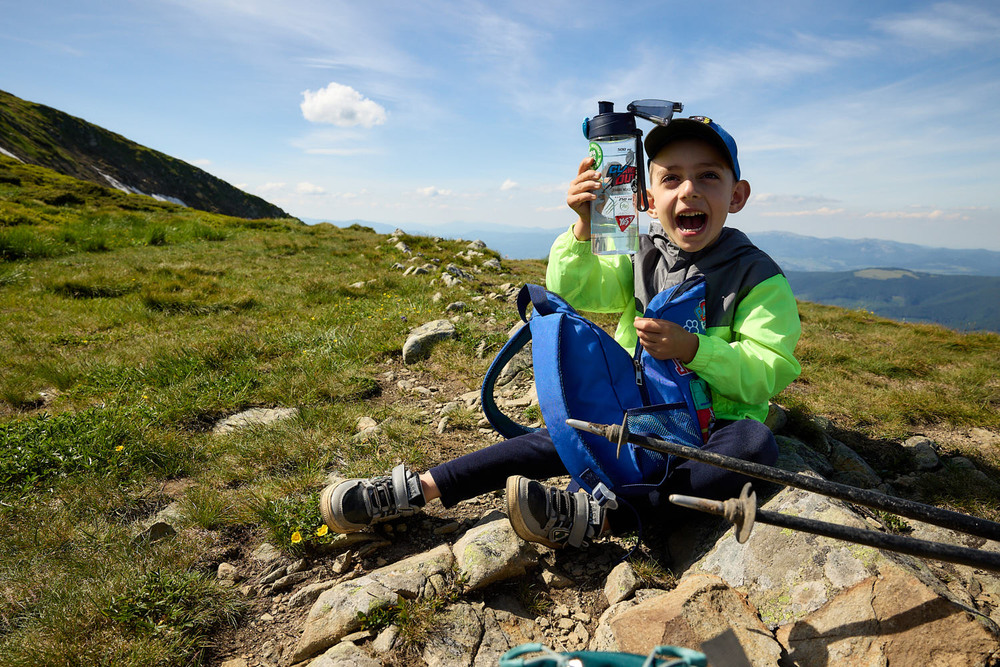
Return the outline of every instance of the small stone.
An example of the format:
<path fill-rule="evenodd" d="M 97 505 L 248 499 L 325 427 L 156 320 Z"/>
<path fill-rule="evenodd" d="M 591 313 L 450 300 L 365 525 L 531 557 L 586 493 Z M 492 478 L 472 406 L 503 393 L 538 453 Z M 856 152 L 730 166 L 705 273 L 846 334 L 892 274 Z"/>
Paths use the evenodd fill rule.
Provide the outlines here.
<path fill-rule="evenodd" d="M 286 590 L 299 583 L 306 580 L 311 576 L 312 572 L 299 572 L 285 576 L 279 579 L 272 584 L 271 591 L 278 592 Z"/>
<path fill-rule="evenodd" d="M 444 535 L 456 533 L 461 527 L 461 523 L 454 521 L 450 522 L 434 528 L 433 533 L 435 535 Z"/>
<path fill-rule="evenodd" d="M 267 585 L 272 584 L 287 575 L 287 566 L 278 565 L 260 579 L 260 585 Z"/>
<path fill-rule="evenodd" d="M 380 632 L 372 643 L 372 649 L 377 653 L 383 654 L 389 652 L 394 646 L 399 635 L 400 630 L 398 626 L 394 625 L 390 625 Z"/>
<path fill-rule="evenodd" d="M 151 544 L 176 535 L 177 531 L 169 523 L 158 521 L 147 528 L 133 539 L 133 544 Z"/>
<path fill-rule="evenodd" d="M 240 580 L 240 578 L 236 567 L 229 563 L 224 562 L 219 565 L 217 572 L 217 579 L 220 581 L 227 581 L 231 583 L 234 583 Z"/>
<path fill-rule="evenodd" d="M 299 559 L 288 566 L 286 571 L 288 575 L 298 573 L 309 569 L 310 565 L 307 559 Z"/>

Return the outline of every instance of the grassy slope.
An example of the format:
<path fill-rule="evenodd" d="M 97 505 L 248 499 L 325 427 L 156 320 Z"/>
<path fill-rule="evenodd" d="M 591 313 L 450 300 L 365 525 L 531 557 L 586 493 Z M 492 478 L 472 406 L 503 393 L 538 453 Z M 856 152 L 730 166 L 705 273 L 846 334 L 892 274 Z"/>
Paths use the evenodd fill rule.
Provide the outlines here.
<path fill-rule="evenodd" d="M 214 630 L 240 612 L 238 599 L 198 574 L 221 537 L 235 533 L 268 538 L 291 551 L 307 551 L 327 538 L 314 535 L 319 521 L 314 497 L 327 470 L 366 474 L 404 459 L 420 466 L 434 443 L 421 419 L 405 403 L 383 406 L 377 418 L 392 421 L 386 436 L 361 446 L 349 444 L 358 416 L 369 413 L 381 371 L 396 363 L 410 327 L 443 316 L 446 303 L 494 291 L 500 282 L 541 281 L 541 262 L 508 262 L 510 274 L 484 274 L 467 290 L 428 284 L 436 274 L 407 278 L 390 266 L 406 257 L 368 230 L 308 227 L 286 220 L 250 221 L 207 214 L 101 188 L 0 158 L 0 349 L 5 350 L 0 373 L 0 664 L 188 664 Z M 939 327 L 902 325 L 856 311 L 803 304 L 802 378 L 777 399 L 792 409 L 793 427 L 807 435 L 810 415 L 827 415 L 887 470 L 905 463 L 885 453 L 894 442 L 927 426 L 999 428 L 1000 335 L 957 334 Z M 422 369 L 475 389 L 489 361 L 474 356 L 481 341 L 496 345 L 517 317 L 511 304 L 487 298 L 472 305 L 477 316 L 459 321 L 460 339 L 441 345 Z M 163 505 L 162 481 L 188 477 L 197 484 L 182 503 L 183 522 L 198 529 L 154 545 L 133 545 L 131 522 Z M 207 430 L 218 418 L 252 406 L 296 406 L 301 417 L 276 428 L 213 438 Z M 414 237 L 405 240 L 428 260 L 453 261 L 462 244 Z M 938 491 L 941 501 L 973 509 L 986 503 L 976 491 L 956 486 Z M 966 453 L 995 467 L 997 460 L 978 451 Z M 305 539 L 292 545 L 296 529 Z"/>
<path fill-rule="evenodd" d="M 206 211 L 223 212 L 255 218 L 287 215 L 281 209 L 258 197 L 244 192 L 190 164 L 136 143 L 122 136 L 53 108 L 27 101 L 0 90 L 0 135 L 3 146 L 21 159 L 53 169 L 62 174 L 106 185 L 102 172 L 114 177 L 139 191 L 154 194 L 167 194 L 179 198 L 191 207 Z"/>

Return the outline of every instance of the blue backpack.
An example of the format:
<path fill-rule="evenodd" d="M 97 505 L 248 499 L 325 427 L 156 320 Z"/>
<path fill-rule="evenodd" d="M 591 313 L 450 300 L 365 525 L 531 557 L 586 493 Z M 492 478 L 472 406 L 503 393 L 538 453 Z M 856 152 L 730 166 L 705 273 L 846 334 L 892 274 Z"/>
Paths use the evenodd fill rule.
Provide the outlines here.
<path fill-rule="evenodd" d="M 498 408 L 494 399 L 495 382 L 506 363 L 531 340 L 535 382 L 542 415 L 558 453 L 573 479 L 601 503 L 616 508 L 618 494 L 627 499 L 652 495 L 667 476 L 672 457 L 627 443 L 620 449 L 604 437 L 574 429 L 566 424 L 568 417 L 605 424 L 620 424 L 626 419 L 630 431 L 700 448 L 706 442 L 712 419 L 710 392 L 706 383 L 675 360 L 656 360 L 638 344 L 631 355 L 598 325 L 578 314 L 563 298 L 537 285 L 527 284 L 519 293 L 516 306 L 523 321 L 527 322 L 498 353 L 485 376 L 482 389 L 482 408 L 493 427 L 507 439 L 536 430 L 516 423 Z M 643 316 L 669 320 L 694 333 L 705 333 L 705 281 L 698 275 L 654 296 Z M 528 319 L 527 304 L 533 305 L 534 314 Z"/>

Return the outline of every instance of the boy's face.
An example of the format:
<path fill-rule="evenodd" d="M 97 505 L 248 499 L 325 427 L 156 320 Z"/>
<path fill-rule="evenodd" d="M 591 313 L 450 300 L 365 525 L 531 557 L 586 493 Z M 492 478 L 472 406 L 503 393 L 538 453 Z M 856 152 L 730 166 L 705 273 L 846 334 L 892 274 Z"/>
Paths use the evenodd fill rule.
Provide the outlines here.
<path fill-rule="evenodd" d="M 729 213 L 736 213 L 745 205 L 750 193 L 750 185 L 745 181 L 737 181 L 725 158 L 711 145 L 698 139 L 679 139 L 668 144 L 655 156 L 650 165 L 649 215 L 658 219 L 670 240 L 681 249 L 688 252 L 696 252 L 709 246 L 717 240 Z"/>

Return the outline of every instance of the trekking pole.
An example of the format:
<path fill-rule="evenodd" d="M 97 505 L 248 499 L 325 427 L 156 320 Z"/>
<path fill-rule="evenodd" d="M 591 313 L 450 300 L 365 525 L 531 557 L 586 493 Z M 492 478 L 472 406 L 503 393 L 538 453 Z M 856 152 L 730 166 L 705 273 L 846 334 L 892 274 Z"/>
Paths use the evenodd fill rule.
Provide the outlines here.
<path fill-rule="evenodd" d="M 670 502 L 680 506 L 724 517 L 733 525 L 738 543 L 744 543 L 749 537 L 755 522 L 801 531 L 919 557 L 961 564 L 1000 572 L 1000 554 L 996 553 L 863 529 L 757 509 L 755 492 L 751 492 L 751 483 L 746 483 L 740 497 L 720 501 L 675 494 L 669 496 Z"/>
<path fill-rule="evenodd" d="M 572 427 L 604 437 L 621 448 L 625 441 L 651 450 L 709 464 L 752 477 L 812 492 L 988 539 L 1000 542 L 1000 524 L 984 519 L 872 491 L 787 471 L 772 467 L 648 436 L 630 433 L 625 422 L 621 425 L 606 425 L 567 418 L 566 423 Z"/>

